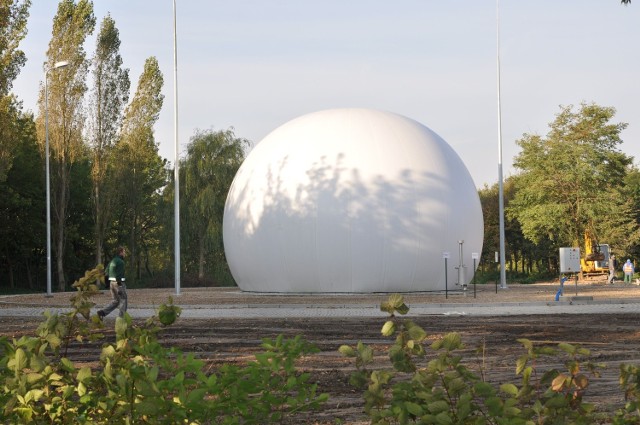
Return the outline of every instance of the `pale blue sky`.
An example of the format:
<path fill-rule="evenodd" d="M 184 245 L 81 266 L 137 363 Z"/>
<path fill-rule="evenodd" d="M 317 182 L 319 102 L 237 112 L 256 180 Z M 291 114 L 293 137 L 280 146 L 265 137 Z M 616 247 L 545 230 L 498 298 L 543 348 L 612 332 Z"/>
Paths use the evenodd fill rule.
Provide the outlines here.
<path fill-rule="evenodd" d="M 197 129 L 234 127 L 236 134 L 256 143 L 281 124 L 306 113 L 334 107 L 367 107 L 394 112 L 418 120 L 442 136 L 461 156 L 478 187 L 497 182 L 498 154 L 498 122 L 496 84 L 496 0 L 403 0 L 395 2 L 379 0 L 239 0 L 233 1 L 177 0 L 178 41 L 179 139 L 182 151 Z M 617 0 L 500 0 L 503 154 L 505 177 L 513 173 L 511 162 L 518 149 L 514 142 L 525 133 L 545 134 L 560 105 L 579 105 L 583 100 L 617 108 L 617 121 L 630 123 L 623 133 L 623 150 L 640 161 L 640 1 L 625 7 Z M 173 105 L 173 0 L 96 0 L 94 6 L 98 24 L 110 12 L 120 31 L 122 57 L 131 74 L 133 91 L 147 56 L 157 57 L 165 78 L 165 104 L 155 131 L 161 155 L 174 162 Z M 29 33 L 21 45 L 29 60 L 14 85 L 14 92 L 23 100 L 25 109 L 36 110 L 37 89 L 44 76 L 42 68 L 58 1 L 34 0 L 28 25 Z M 95 46 L 93 37 L 85 48 L 91 55 Z"/>

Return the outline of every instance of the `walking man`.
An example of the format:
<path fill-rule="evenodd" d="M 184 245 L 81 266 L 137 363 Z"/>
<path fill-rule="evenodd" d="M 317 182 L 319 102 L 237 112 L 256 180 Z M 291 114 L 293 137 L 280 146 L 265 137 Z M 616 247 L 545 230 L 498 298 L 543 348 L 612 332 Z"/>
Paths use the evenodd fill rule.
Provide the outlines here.
<path fill-rule="evenodd" d="M 615 273 L 617 266 L 617 261 L 615 257 L 615 255 L 611 255 L 608 264 L 609 273 L 608 282 L 609 284 L 613 284 L 615 279 Z"/>
<path fill-rule="evenodd" d="M 631 283 L 634 272 L 634 267 L 629 258 L 623 266 L 624 278 L 624 282 L 627 283 Z"/>
<path fill-rule="evenodd" d="M 125 266 L 124 259 L 127 251 L 121 246 L 117 248 L 114 258 L 111 261 L 108 267 L 108 273 L 110 289 L 113 299 L 113 301 L 102 309 L 97 312 L 98 316 L 101 320 L 117 308 L 119 308 L 119 316 L 123 317 L 127 309 L 127 296 L 125 282 Z"/>

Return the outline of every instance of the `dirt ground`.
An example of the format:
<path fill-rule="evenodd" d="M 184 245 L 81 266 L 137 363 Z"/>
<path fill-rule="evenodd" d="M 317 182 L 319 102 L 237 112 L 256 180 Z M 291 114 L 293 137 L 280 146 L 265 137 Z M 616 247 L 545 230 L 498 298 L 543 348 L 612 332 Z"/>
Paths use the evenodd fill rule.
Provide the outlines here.
<path fill-rule="evenodd" d="M 320 349 L 319 353 L 303 358 L 299 364 L 300 369 L 310 372 L 320 391 L 330 393 L 330 399 L 322 410 L 293 419 L 291 423 L 333 424 L 339 422 L 353 424 L 367 423 L 363 410 L 362 392 L 351 387 L 348 381 L 355 364 L 338 353 L 338 347 L 343 344 L 355 345 L 359 340 L 374 347 L 378 366 L 389 367 L 384 350 L 392 341 L 379 333 L 386 316 L 382 312 L 379 319 L 350 317 L 346 318 L 244 319 L 181 319 L 162 334 L 165 345 L 179 347 L 185 352 L 193 352 L 213 366 L 228 362 L 241 363 L 248 361 L 257 352 L 262 338 L 283 334 L 287 336 L 301 335 Z M 590 360 L 606 364 L 601 377 L 592 379 L 586 400 L 598 404 L 601 412 L 612 412 L 624 404 L 623 395 L 618 386 L 619 367 L 621 363 L 640 364 L 640 314 L 569 314 L 498 316 L 455 316 L 433 315 L 411 318 L 427 331 L 431 341 L 453 331 L 460 332 L 467 347 L 465 359 L 475 371 L 483 361 L 491 382 L 520 382 L 515 375 L 516 358 L 525 352 L 516 339 L 527 338 L 541 344 L 554 345 L 561 341 L 578 344 L 591 350 Z M 230 304 L 245 305 L 305 303 L 315 305 L 378 304 L 387 298 L 387 294 L 312 295 L 250 294 L 227 288 L 185 288 L 179 296 L 174 296 L 176 304 L 185 306 Z M 493 285 L 479 288 L 474 299 L 472 290 L 465 295 L 453 291 L 446 299 L 444 294 L 406 294 L 405 299 L 410 308 L 412 303 L 480 303 L 533 302 L 551 302 L 557 290 L 557 283 L 530 285 L 512 285 L 495 293 Z M 622 299 L 640 302 L 640 286 L 581 284 L 577 288 L 579 296 L 590 295 L 596 300 Z M 40 307 L 68 305 L 69 293 L 46 298 L 42 295 L 0 297 L 0 308 L 21 306 Z M 40 321 L 40 317 L 26 318 L 0 317 L 0 335 L 16 336 L 32 332 Z M 130 307 L 160 304 L 176 292 L 172 290 L 131 290 L 129 294 Z M 100 351 L 78 347 L 70 356 L 75 361 L 94 361 Z M 96 299 L 98 306 L 109 300 L 106 292 Z M 484 358 L 478 357 L 475 349 L 480 346 L 485 346 Z M 575 286 L 566 286 L 565 294 L 574 295 Z M 106 335 L 109 342 L 115 338 L 110 330 Z M 547 363 L 543 368 L 559 365 Z"/>

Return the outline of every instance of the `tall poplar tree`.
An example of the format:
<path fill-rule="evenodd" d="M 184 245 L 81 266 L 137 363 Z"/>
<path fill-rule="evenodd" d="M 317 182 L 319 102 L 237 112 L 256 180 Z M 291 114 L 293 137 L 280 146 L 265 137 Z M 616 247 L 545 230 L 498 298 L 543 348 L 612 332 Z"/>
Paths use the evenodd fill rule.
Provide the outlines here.
<path fill-rule="evenodd" d="M 18 118 L 15 100 L 10 94 L 13 82 L 18 75 L 21 67 L 25 64 L 26 60 L 25 54 L 19 48 L 20 41 L 26 36 L 27 28 L 28 9 L 32 3 L 28 0 L 23 1 L 11 0 L 0 0 L 0 182 L 5 179 L 13 158 L 13 143 L 16 139 L 14 135 L 16 128 L 15 124 Z"/>
<path fill-rule="evenodd" d="M 115 25 L 115 21 L 108 15 L 102 22 L 97 39 L 96 51 L 93 60 L 93 83 L 90 107 L 89 133 L 92 155 L 92 198 L 94 209 L 95 241 L 95 252 L 96 264 L 103 262 L 103 254 L 104 242 L 112 211 L 114 186 L 109 183 L 113 176 L 113 169 L 109 166 L 109 158 L 118 139 L 123 115 L 123 111 L 129 97 L 130 82 L 128 69 L 122 68 L 122 59 L 119 52 L 120 45 L 119 32 Z"/>
<path fill-rule="evenodd" d="M 89 64 L 83 45 L 86 39 L 94 30 L 95 22 L 92 1 L 80 0 L 76 3 L 72 0 L 62 0 L 59 4 L 53 23 L 52 37 L 47 52 L 47 60 L 45 67 L 51 71 L 45 73 L 48 83 L 48 103 L 52 213 L 54 249 L 59 290 L 64 292 L 66 284 L 64 265 L 66 242 L 66 221 L 69 214 L 68 209 L 71 187 L 70 176 L 72 167 L 77 160 L 87 154 L 83 138 L 85 115 L 83 108 L 84 97 L 87 90 L 86 80 Z M 40 91 L 39 105 L 38 134 L 39 141 L 44 147 L 45 139 L 44 116 L 45 110 L 44 87 Z M 54 64 L 60 61 L 68 61 L 68 67 L 52 70 Z"/>
<path fill-rule="evenodd" d="M 168 173 L 166 169 L 166 161 L 160 157 L 153 128 L 158 119 L 164 99 L 162 94 L 163 78 L 156 57 L 150 57 L 146 61 L 131 103 L 126 107 L 122 129 L 121 138 L 114 153 L 114 165 L 116 172 L 115 187 L 118 192 L 118 201 L 114 207 L 117 227 L 114 231 L 117 244 L 126 244 L 129 252 L 129 263 L 133 265 L 132 270 L 128 268 L 128 273 L 135 273 L 135 277 L 140 277 L 142 268 L 151 273 L 149 263 L 151 250 L 161 243 L 157 240 L 158 222 L 158 204 L 160 200 L 160 191 L 167 183 Z"/>

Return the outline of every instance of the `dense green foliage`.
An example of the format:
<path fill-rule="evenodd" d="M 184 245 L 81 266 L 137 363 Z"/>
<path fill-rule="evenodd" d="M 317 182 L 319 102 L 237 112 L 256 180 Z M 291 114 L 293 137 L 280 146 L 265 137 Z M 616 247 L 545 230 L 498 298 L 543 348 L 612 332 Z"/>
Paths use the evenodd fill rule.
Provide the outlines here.
<path fill-rule="evenodd" d="M 264 340 L 261 352 L 245 366 L 227 364 L 213 371 L 192 354 L 173 348 L 165 348 L 158 342 L 159 334 L 180 316 L 181 309 L 171 303 L 161 306 L 157 314 L 141 326 L 134 324 L 128 315 L 116 319 L 116 343 L 107 343 L 102 333 L 103 323 L 89 312 L 94 305 L 90 298 L 97 292 L 96 281 L 104 279 L 101 266 L 87 273 L 72 286 L 78 291 L 72 298 L 72 308 L 68 313 L 58 314 L 47 313 L 35 336 L 24 336 L 18 339 L 0 338 L 0 375 L 3 385 L 0 391 L 0 422 L 27 424 L 205 424 L 212 423 L 235 424 L 279 423 L 283 418 L 309 409 L 318 408 L 327 398 L 327 394 L 317 394 L 315 384 L 309 382 L 309 375 L 296 370 L 296 358 L 317 350 L 300 338 Z M 67 349 L 72 345 L 81 345 L 91 341 L 93 346 L 102 341 L 98 366 L 76 365 L 67 356 Z"/>
<path fill-rule="evenodd" d="M 95 258 L 96 264 L 101 264 L 104 260 L 105 239 L 112 223 L 113 211 L 115 203 L 116 187 L 113 183 L 117 166 L 113 152 L 116 145 L 119 140 L 124 108 L 129 98 L 130 81 L 128 69 L 123 69 L 121 57 L 119 53 L 120 44 L 119 33 L 112 18 L 108 15 L 102 22 L 97 39 L 96 52 L 93 59 L 93 84 L 90 101 L 91 120 L 88 126 L 88 142 L 91 151 L 92 179 L 92 190 L 94 233 Z"/>
<path fill-rule="evenodd" d="M 187 152 L 187 157 L 181 162 L 180 171 L 185 190 L 181 192 L 184 200 L 181 204 L 181 217 L 184 251 L 184 266 L 187 273 L 196 274 L 201 280 L 207 275 L 219 281 L 231 281 L 230 274 L 227 266 L 222 239 L 222 221 L 227 194 L 237 171 L 243 160 L 249 143 L 246 139 L 238 138 L 230 128 L 225 131 L 215 131 L 211 130 L 199 132 L 191 139 Z M 173 185 L 166 188 L 173 198 Z"/>
<path fill-rule="evenodd" d="M 583 103 L 577 111 L 571 106 L 561 108 L 545 137 L 535 134 L 525 134 L 517 142 L 521 149 L 513 161 L 518 173 L 506 180 L 504 186 L 504 196 L 506 213 L 505 228 L 507 267 L 510 272 L 544 275 L 557 275 L 557 253 L 560 246 L 584 246 L 586 234 L 595 242 L 609 244 L 612 251 L 622 257 L 637 253 L 640 236 L 638 208 L 640 204 L 640 189 L 637 169 L 633 164 L 633 158 L 620 151 L 619 147 L 622 142 L 620 134 L 627 124 L 614 122 L 615 108 Z M 498 248 L 498 185 L 481 189 L 480 197 L 485 217 L 485 243 L 483 249 L 483 259 L 491 261 L 491 254 Z"/>
<path fill-rule="evenodd" d="M 125 245 L 129 251 L 127 273 L 130 286 L 149 285 L 172 285 L 173 193 L 170 164 L 159 155 L 154 129 L 163 105 L 164 78 L 155 57 L 148 57 L 129 103 L 129 70 L 122 68 L 119 33 L 115 22 L 109 15 L 103 19 L 96 41 L 95 52 L 89 60 L 83 47 L 85 38 L 93 32 L 96 20 L 91 1 L 62 0 L 58 5 L 45 70 L 51 160 L 52 254 L 54 289 L 64 290 L 67 282 L 79 278 L 86 269 L 108 262 L 117 245 Z M 44 176 L 45 114 L 44 83 L 41 88 L 39 116 L 24 115 L 17 101 L 7 93 L 25 58 L 17 46 L 25 34 L 29 2 L 3 0 L 0 4 L 0 18 L 5 19 L 0 34 L 0 158 L 0 207 L 4 219 L 0 225 L 0 291 L 44 290 L 46 279 L 46 209 Z M 189 145 L 183 164 L 181 187 L 183 209 L 184 285 L 233 284 L 222 248 L 221 226 L 224 201 L 234 174 L 244 158 L 249 142 L 228 131 L 198 132 Z M 60 60 L 68 62 L 67 66 L 53 69 Z M 89 74 L 93 76 L 91 88 L 86 84 Z"/>
<path fill-rule="evenodd" d="M 83 137 L 85 117 L 83 113 L 84 96 L 87 90 L 86 80 L 89 64 L 83 45 L 87 37 L 92 34 L 95 26 L 95 18 L 93 12 L 93 3 L 87 0 L 80 0 L 76 3 L 72 0 L 64 0 L 59 3 L 53 22 L 52 36 L 47 52 L 47 60 L 45 66 L 45 83 L 41 90 L 39 100 L 40 114 L 37 120 L 38 139 L 44 149 L 48 135 L 50 158 L 52 245 L 55 256 L 55 267 L 58 289 L 62 291 L 66 288 L 65 260 L 67 255 L 68 233 L 68 220 L 71 214 L 70 205 L 72 194 L 72 174 L 75 165 L 82 162 L 85 156 L 85 145 Z M 56 68 L 56 63 L 68 62 L 65 68 Z"/>
<path fill-rule="evenodd" d="M 48 110 L 51 159 L 52 254 L 54 290 L 64 290 L 87 269 L 108 262 L 117 245 L 126 245 L 129 251 L 127 277 L 130 286 L 173 286 L 174 186 L 172 165 L 159 155 L 154 126 L 163 107 L 164 76 L 155 57 L 145 58 L 144 69 L 132 94 L 128 70 L 122 67 L 118 24 L 109 16 L 103 17 L 93 52 L 85 52 L 87 37 L 94 32 L 97 20 L 90 0 L 60 0 L 53 20 L 43 79 L 48 83 Z M 627 124 L 615 122 L 615 109 L 585 103 L 578 109 L 562 107 L 546 136 L 526 134 L 517 142 L 522 150 L 514 159 L 519 172 L 505 181 L 507 274 L 522 281 L 557 276 L 557 247 L 575 244 L 587 230 L 598 242 L 610 244 L 616 255 L 640 259 L 640 173 L 630 157 L 620 151 L 621 133 Z M 19 100 L 11 95 L 12 84 L 27 59 L 18 46 L 26 34 L 30 0 L 0 0 L 0 216 L 0 291 L 44 291 L 46 281 L 45 120 L 44 80 L 41 84 L 38 115 L 23 114 Z M 224 201 L 234 174 L 246 154 L 249 142 L 228 130 L 195 132 L 180 163 L 181 279 L 184 285 L 233 285 L 222 246 L 221 227 Z M 492 280 L 497 270 L 493 257 L 498 248 L 498 184 L 479 190 L 485 221 L 485 235 L 478 282 Z M 60 60 L 69 62 L 67 67 L 53 69 Z"/>
<path fill-rule="evenodd" d="M 492 383 L 491 370 L 484 370 L 481 357 L 477 362 L 464 356 L 468 351 L 458 333 L 449 333 L 427 345 L 427 332 L 411 320 L 399 320 L 395 314 L 405 315 L 409 310 L 400 295 L 392 295 L 380 308 L 391 315 L 381 329 L 382 336 L 395 338 L 386 351 L 392 368 L 371 369 L 375 354 L 372 348 L 360 343 L 355 347 L 344 345 L 338 350 L 344 355 L 355 359 L 356 370 L 351 377 L 351 383 L 364 391 L 365 411 L 373 425 L 406 424 L 591 424 L 597 423 L 640 424 L 639 396 L 640 372 L 637 366 L 620 365 L 620 383 L 628 404 L 614 413 L 598 413 L 594 405 L 584 401 L 592 380 L 597 379 L 604 365 L 589 362 L 590 351 L 577 345 L 560 343 L 555 347 L 537 344 L 527 339 L 519 340 L 524 349 L 515 366 L 515 373 L 520 379 L 518 383 L 504 382 Z M 558 365 L 545 370 L 539 365 L 546 364 Z M 477 353 L 482 355 L 485 347 L 478 347 Z M 479 364 L 475 372 L 469 364 Z"/>
<path fill-rule="evenodd" d="M 158 119 L 164 99 L 161 92 L 164 82 L 156 57 L 151 57 L 146 60 L 134 95 L 124 114 L 121 138 L 113 150 L 113 179 L 109 181 L 114 199 L 111 210 L 112 226 L 111 239 L 117 244 L 126 244 L 129 255 L 128 278 L 140 279 L 143 270 L 150 267 L 150 253 L 160 248 L 159 229 L 162 224 L 158 222 L 158 206 L 161 201 L 160 192 L 167 182 L 166 160 L 160 157 L 152 128 Z"/>
<path fill-rule="evenodd" d="M 622 142 L 620 134 L 627 124 L 611 123 L 615 109 L 583 104 L 576 113 L 572 107 L 563 107 L 550 127 L 547 137 L 526 134 L 517 142 L 521 149 L 514 162 L 514 166 L 521 171 L 515 178 L 516 191 L 508 209 L 521 225 L 524 236 L 534 242 L 547 238 L 557 241 L 562 246 L 580 246 L 587 231 L 598 240 L 606 241 L 624 250 L 629 248 L 621 244 L 638 239 L 638 225 L 632 218 L 628 197 L 623 196 L 624 178 L 633 160 L 617 148 Z"/>

